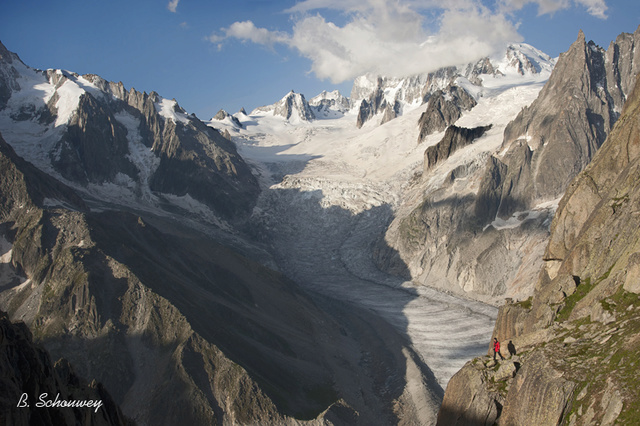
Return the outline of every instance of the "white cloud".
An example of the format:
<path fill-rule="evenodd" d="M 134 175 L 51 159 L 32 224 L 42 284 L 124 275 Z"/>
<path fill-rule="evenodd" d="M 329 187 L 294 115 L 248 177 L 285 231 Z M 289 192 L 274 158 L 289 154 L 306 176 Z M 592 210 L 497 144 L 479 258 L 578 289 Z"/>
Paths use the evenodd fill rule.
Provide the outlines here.
<path fill-rule="evenodd" d="M 220 48 L 225 40 L 231 38 L 252 42 L 271 48 L 277 44 L 285 45 L 311 61 L 311 70 L 319 79 L 329 79 L 336 84 L 369 72 L 389 76 L 404 76 L 433 71 L 441 67 L 466 64 L 487 56 L 502 54 L 508 43 L 522 40 L 509 13 L 520 9 L 530 3 L 538 4 L 540 14 L 548 14 L 570 6 L 571 1 L 578 3 L 596 16 L 604 15 L 606 8 L 603 0 L 500 0 L 495 11 L 483 6 L 479 0 L 451 0 L 446 3 L 434 0 L 303 0 L 284 12 L 292 14 L 293 26 L 290 32 L 273 31 L 258 27 L 251 21 L 237 22 L 207 38 Z M 346 18 L 343 26 L 329 21 L 317 12 L 325 9 L 338 10 Z"/>
<path fill-rule="evenodd" d="M 392 76 L 402 76 L 433 71 L 444 66 L 461 65 L 504 50 L 508 42 L 518 41 L 520 37 L 513 26 L 501 16 L 492 15 L 487 12 L 473 8 L 468 10 L 448 10 L 440 16 L 440 27 L 438 32 L 429 34 L 423 29 L 422 20 L 418 15 L 402 13 L 397 10 L 371 16 L 358 16 L 342 27 L 327 21 L 319 15 L 306 17 L 296 22 L 287 44 L 312 61 L 311 71 L 320 79 L 329 79 L 335 84 L 369 72 Z"/>
<path fill-rule="evenodd" d="M 229 28 L 225 29 L 225 36 L 238 39 L 251 41 L 251 42 L 271 47 L 277 43 L 283 43 L 287 44 L 289 37 L 286 33 L 274 31 L 256 27 L 251 21 L 244 21 L 242 22 L 234 22 Z"/>
<path fill-rule="evenodd" d="M 608 8 L 604 0 L 576 0 L 576 3 L 580 4 L 585 7 L 587 7 L 587 11 L 592 15 L 602 19 L 607 19 L 606 12 Z"/>
<path fill-rule="evenodd" d="M 500 0 L 499 3 L 503 9 L 509 11 L 518 10 L 529 4 L 538 4 L 538 15 L 552 14 L 559 10 L 568 9 L 574 6 L 586 8 L 588 13 L 594 16 L 602 19 L 606 19 L 606 12 L 608 8 L 606 4 L 605 0 Z"/>
<path fill-rule="evenodd" d="M 178 4 L 180 0 L 170 0 L 170 1 L 167 6 L 168 10 L 169 10 L 174 13 L 176 13 Z"/>

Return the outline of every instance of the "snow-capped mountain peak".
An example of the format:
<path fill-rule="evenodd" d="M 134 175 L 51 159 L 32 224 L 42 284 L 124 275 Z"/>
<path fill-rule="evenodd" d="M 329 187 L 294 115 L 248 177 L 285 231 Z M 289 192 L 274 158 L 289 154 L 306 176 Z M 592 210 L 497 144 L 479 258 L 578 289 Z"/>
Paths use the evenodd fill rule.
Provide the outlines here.
<path fill-rule="evenodd" d="M 349 98 L 342 95 L 338 90 L 335 90 L 330 92 L 324 91 L 310 100 L 309 103 L 316 111 L 316 116 L 320 116 L 329 117 L 345 113 L 350 110 L 351 104 Z"/>
<path fill-rule="evenodd" d="M 506 54 L 503 58 L 497 65 L 497 69 L 504 74 L 507 74 L 515 72 L 521 75 L 532 74 L 538 74 L 543 73 L 550 74 L 556 61 L 548 55 L 532 46 L 525 43 L 515 43 L 508 46 Z"/>
<path fill-rule="evenodd" d="M 297 93 L 292 90 L 280 100 L 274 104 L 257 108 L 253 113 L 272 113 L 272 115 L 282 117 L 292 123 L 298 123 L 303 121 L 307 122 L 315 119 L 315 115 L 303 94 Z"/>

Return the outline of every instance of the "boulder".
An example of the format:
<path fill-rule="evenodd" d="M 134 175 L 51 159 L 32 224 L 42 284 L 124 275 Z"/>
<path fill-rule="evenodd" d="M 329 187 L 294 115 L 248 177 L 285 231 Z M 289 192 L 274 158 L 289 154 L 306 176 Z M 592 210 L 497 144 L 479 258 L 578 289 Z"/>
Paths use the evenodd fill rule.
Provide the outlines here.
<path fill-rule="evenodd" d="M 477 369 L 470 361 L 449 381 L 443 402 L 438 413 L 437 425 L 446 426 L 486 426 L 493 425 L 498 417 L 502 408 L 501 397 L 497 394 L 487 391 L 482 369 Z"/>
<path fill-rule="evenodd" d="M 630 256 L 627 268 L 626 275 L 623 287 L 625 291 L 631 292 L 636 294 L 640 294 L 640 253 L 635 253 Z"/>
<path fill-rule="evenodd" d="M 526 424 L 547 425 L 557 425 L 562 422 L 570 406 L 575 384 L 563 378 L 562 373 L 554 369 L 543 352 L 536 352 L 535 356 L 530 357 L 516 376 L 507 395 L 499 421 L 497 425 L 522 425 Z"/>

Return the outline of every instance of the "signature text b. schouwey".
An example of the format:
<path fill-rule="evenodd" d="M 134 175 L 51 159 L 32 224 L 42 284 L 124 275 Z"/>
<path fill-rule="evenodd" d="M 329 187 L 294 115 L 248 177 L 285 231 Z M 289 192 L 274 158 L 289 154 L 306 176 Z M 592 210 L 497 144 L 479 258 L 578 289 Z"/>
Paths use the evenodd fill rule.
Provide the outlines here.
<path fill-rule="evenodd" d="M 55 399 L 50 399 L 48 393 L 42 393 L 39 397 L 35 405 L 37 408 L 94 408 L 96 413 L 103 404 L 102 400 L 68 400 L 60 399 L 60 393 L 56 394 Z M 24 408 L 29 407 L 29 398 L 27 393 L 23 393 L 17 405 L 18 408 Z"/>

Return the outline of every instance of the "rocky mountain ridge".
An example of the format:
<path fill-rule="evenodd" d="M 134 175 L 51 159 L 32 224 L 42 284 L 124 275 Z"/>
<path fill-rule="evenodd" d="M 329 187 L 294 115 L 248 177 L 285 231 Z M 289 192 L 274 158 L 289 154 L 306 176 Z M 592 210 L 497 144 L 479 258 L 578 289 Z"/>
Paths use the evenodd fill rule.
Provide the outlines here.
<path fill-rule="evenodd" d="M 493 335 L 503 342 L 509 341 L 509 349 L 504 351 L 508 361 L 491 361 L 488 357 L 471 361 L 451 380 L 438 416 L 438 424 L 447 425 L 493 424 L 504 425 L 528 423 L 586 425 L 634 424 L 639 412 L 635 387 L 639 378 L 637 367 L 638 334 L 640 330 L 640 214 L 640 179 L 640 75 L 633 91 L 629 93 L 622 113 L 608 137 L 589 165 L 573 180 L 561 202 L 553 222 L 545 259 L 532 298 L 524 303 L 508 304 L 501 308 Z"/>
<path fill-rule="evenodd" d="M 1 46 L 0 51 L 0 72 L 4 106 L 0 112 L 0 131 L 22 156 L 42 169 L 91 194 L 102 188 L 114 185 L 120 188 L 118 196 L 128 192 L 128 202 L 151 202 L 157 204 L 189 195 L 208 207 L 224 220 L 234 220 L 250 212 L 259 191 L 257 182 L 232 143 L 195 117 L 186 114 L 175 101 L 164 99 L 154 92 L 150 94 L 125 89 L 122 83 L 108 82 L 95 75 L 81 76 L 61 70 L 35 71 L 22 63 L 18 57 Z M 107 191 L 102 191 L 101 198 L 105 199 Z"/>
<path fill-rule="evenodd" d="M 435 95 L 431 108 L 439 112 L 441 124 L 420 124 L 422 140 L 424 135 L 443 130 L 461 116 L 460 111 L 470 109 L 475 105 L 475 101 L 470 93 L 476 90 L 472 86 L 483 87 L 483 78 L 499 78 L 516 73 L 517 75 L 549 73 L 554 63 L 553 59 L 529 45 L 523 44 L 510 44 L 503 58 L 483 58 L 473 64 L 467 64 L 463 66 L 442 68 L 434 72 L 402 79 L 367 75 L 356 78 L 351 94 L 351 105 L 358 108 L 357 128 L 361 128 L 364 123 L 376 115 L 382 113 L 381 125 L 403 113 L 404 109 L 430 101 Z M 443 99 L 447 101 L 446 107 L 442 105 Z M 435 114 L 429 113 L 428 118 Z M 455 114 L 450 111 L 456 109 Z"/>
<path fill-rule="evenodd" d="M 494 59 L 484 58 L 473 64 L 455 67 L 448 67 L 429 73 L 401 78 L 380 76 L 366 74 L 355 78 L 349 98 L 336 91 L 320 93 L 307 102 L 302 95 L 291 92 L 274 104 L 256 108 L 255 113 L 267 113 L 282 117 L 295 123 L 308 121 L 325 116 L 335 118 L 336 114 L 342 114 L 352 111 L 356 117 L 356 127 L 360 128 L 373 117 L 380 115 L 379 126 L 426 102 L 434 95 L 438 98 L 444 97 L 448 103 L 446 109 L 439 108 L 440 114 L 446 116 L 436 125 L 421 126 L 422 138 L 427 134 L 443 130 L 461 116 L 460 111 L 470 109 L 475 101 L 469 92 L 476 92 L 483 84 L 483 78 L 499 78 L 514 74 L 523 75 L 532 75 L 550 72 L 554 63 L 553 59 L 531 46 L 522 43 L 509 45 L 503 58 Z M 464 84 L 457 84 L 458 79 L 464 80 Z M 456 113 L 449 113 L 453 109 L 457 109 Z M 451 95 L 456 98 L 451 102 Z M 216 120 L 223 120 L 222 116 Z"/>

